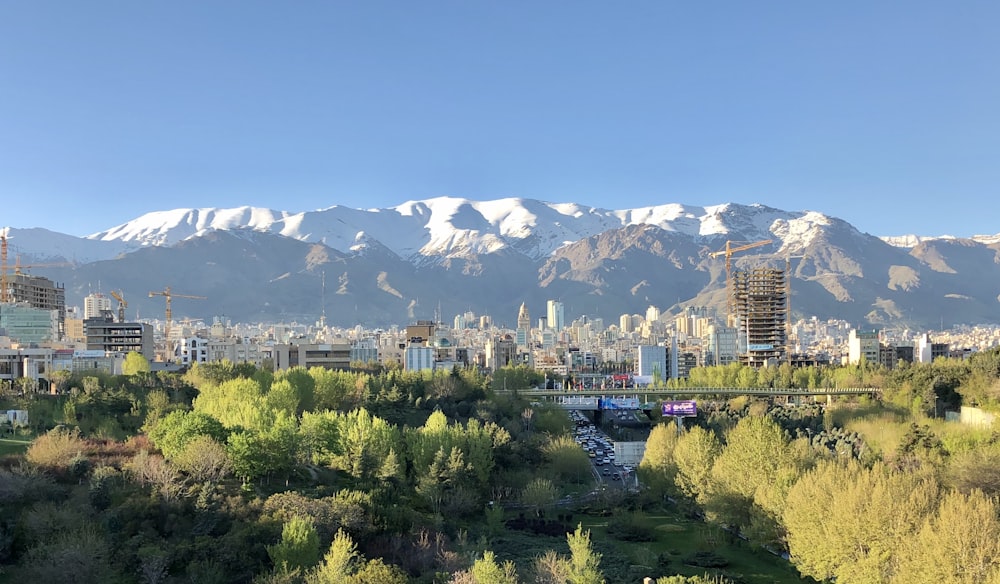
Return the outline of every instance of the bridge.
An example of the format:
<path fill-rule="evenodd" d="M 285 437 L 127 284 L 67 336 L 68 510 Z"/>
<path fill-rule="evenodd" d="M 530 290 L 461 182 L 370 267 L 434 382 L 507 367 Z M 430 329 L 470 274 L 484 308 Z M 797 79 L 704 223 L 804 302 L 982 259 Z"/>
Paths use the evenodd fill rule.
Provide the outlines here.
<path fill-rule="evenodd" d="M 789 397 L 826 397 L 829 404 L 834 396 L 862 396 L 879 397 L 882 389 L 871 387 L 834 388 L 769 388 L 707 387 L 698 388 L 647 388 L 613 389 L 555 390 L 531 388 L 515 390 L 501 390 L 496 392 L 502 394 L 515 394 L 528 398 L 548 399 L 567 409 L 595 410 L 599 408 L 599 399 L 607 399 L 629 397 L 634 398 L 647 405 L 659 399 L 730 396 Z"/>

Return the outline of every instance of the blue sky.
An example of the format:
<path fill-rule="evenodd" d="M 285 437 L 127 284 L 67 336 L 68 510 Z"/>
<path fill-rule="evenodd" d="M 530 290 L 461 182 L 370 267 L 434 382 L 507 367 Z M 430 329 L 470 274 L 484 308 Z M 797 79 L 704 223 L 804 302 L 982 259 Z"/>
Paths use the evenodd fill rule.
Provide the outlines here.
<path fill-rule="evenodd" d="M 435 1 L 60 1 L 0 3 L 0 196 L 4 226 L 42 227 L 77 235 L 91 234 L 157 209 L 250 205 L 298 212 L 338 205 L 369 208 L 446 195 L 482 200 L 513 196 L 621 209 L 676 202 L 694 205 L 759 203 L 791 211 L 815 210 L 839 217 L 872 234 L 968 235 L 1000 232 L 996 199 L 1000 177 L 999 2 L 783 1 L 779 2 Z"/>

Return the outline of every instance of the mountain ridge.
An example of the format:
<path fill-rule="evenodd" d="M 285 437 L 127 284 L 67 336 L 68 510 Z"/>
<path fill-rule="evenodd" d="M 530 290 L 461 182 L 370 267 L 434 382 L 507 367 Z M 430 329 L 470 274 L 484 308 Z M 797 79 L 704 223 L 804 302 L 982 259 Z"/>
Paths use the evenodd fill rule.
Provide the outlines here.
<path fill-rule="evenodd" d="M 1000 239 L 918 238 L 891 241 L 859 231 L 844 220 L 815 211 L 786 211 L 762 205 L 725 204 L 701 207 L 672 203 L 623 211 L 519 198 L 478 201 L 454 197 L 439 197 L 388 208 L 363 210 L 337 206 L 297 213 L 252 207 L 187 209 L 154 212 L 81 239 L 41 229 L 10 231 L 12 243 L 28 262 L 73 261 L 77 267 L 32 270 L 66 284 L 68 304 L 103 285 L 126 292 L 131 310 L 156 314 L 160 303 L 142 297 L 170 285 L 180 293 L 207 296 L 206 302 L 177 303 L 175 315 L 188 308 L 204 319 L 219 314 L 258 320 L 316 319 L 324 311 L 329 323 L 383 325 L 432 316 L 440 310 L 494 315 L 495 322 L 513 321 L 521 301 L 542 306 L 547 299 L 561 299 L 569 314 L 588 314 L 615 321 L 620 314 L 643 313 L 651 303 L 667 312 L 693 305 L 725 310 L 724 259 L 709 257 L 729 242 L 773 241 L 733 257 L 736 269 L 765 261 L 791 269 L 793 310 L 797 315 L 848 319 L 859 325 L 924 326 L 945 321 L 974 324 L 1000 322 Z"/>

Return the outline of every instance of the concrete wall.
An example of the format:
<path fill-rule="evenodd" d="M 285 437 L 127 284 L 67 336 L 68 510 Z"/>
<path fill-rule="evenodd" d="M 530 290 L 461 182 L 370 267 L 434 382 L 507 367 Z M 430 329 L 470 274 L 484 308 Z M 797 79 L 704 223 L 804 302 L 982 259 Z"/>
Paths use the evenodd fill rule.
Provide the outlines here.
<path fill-rule="evenodd" d="M 962 406 L 960 412 L 959 421 L 964 424 L 986 427 L 990 426 L 994 423 L 995 415 L 974 407 Z"/>

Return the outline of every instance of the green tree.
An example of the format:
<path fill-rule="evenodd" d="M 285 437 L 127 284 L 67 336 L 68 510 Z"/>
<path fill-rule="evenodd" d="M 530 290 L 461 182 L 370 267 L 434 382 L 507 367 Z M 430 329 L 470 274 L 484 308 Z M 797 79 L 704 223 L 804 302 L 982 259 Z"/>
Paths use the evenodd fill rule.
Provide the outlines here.
<path fill-rule="evenodd" d="M 199 388 L 199 395 L 193 402 L 194 411 L 209 415 L 217 419 L 227 428 L 242 428 L 248 430 L 264 430 L 273 422 L 274 411 L 268 404 L 263 389 L 257 380 L 241 377 L 221 382 L 217 385 L 209 385 Z"/>
<path fill-rule="evenodd" d="M 673 456 L 678 440 L 676 427 L 671 424 L 659 424 L 653 427 L 646 441 L 646 445 L 643 457 L 638 467 L 639 478 L 643 484 L 648 486 L 653 492 L 661 496 L 665 496 L 673 490 L 677 468 Z"/>
<path fill-rule="evenodd" d="M 158 420 L 148 432 L 149 437 L 153 443 L 164 455 L 169 460 L 181 454 L 190 442 L 199 436 L 208 436 L 220 443 L 225 442 L 228 433 L 221 423 L 210 415 L 197 412 L 177 410 L 170 413 Z"/>
<path fill-rule="evenodd" d="M 932 582 L 940 584 L 974 584 L 1000 581 L 1000 522 L 996 500 L 975 489 L 967 494 L 956 492 L 947 493 L 941 501 L 935 514 L 927 520 L 916 537 L 911 539 L 905 550 L 898 554 L 899 564 L 893 581 L 900 584 L 914 582 Z"/>
<path fill-rule="evenodd" d="M 362 559 L 351 537 L 342 530 L 338 530 L 328 551 L 325 555 L 322 564 L 315 570 L 307 575 L 306 584 L 343 584 L 354 571 Z"/>
<path fill-rule="evenodd" d="M 406 584 L 408 580 L 406 575 L 401 569 L 396 566 L 384 563 L 381 559 L 376 558 L 367 561 L 353 574 L 346 579 L 347 584 Z"/>
<path fill-rule="evenodd" d="M 183 451 L 172 460 L 178 469 L 187 474 L 193 483 L 218 483 L 231 472 L 232 468 L 225 446 L 210 436 L 206 435 L 198 435 L 188 442 Z"/>
<path fill-rule="evenodd" d="M 390 451 L 399 449 L 396 429 L 381 418 L 373 416 L 365 409 L 359 408 L 349 413 L 337 415 L 337 440 L 336 453 L 332 466 L 345 472 L 350 476 L 364 483 L 375 484 L 377 474 Z"/>
<path fill-rule="evenodd" d="M 781 531 L 780 515 L 788 489 L 799 477 L 805 464 L 800 451 L 791 447 L 781 427 L 768 417 L 744 417 L 727 435 L 726 444 L 712 467 L 712 486 L 706 501 L 706 511 L 716 519 L 744 530 L 749 530 L 748 534 L 761 543 L 780 543 Z"/>
<path fill-rule="evenodd" d="M 685 495 L 703 504 L 711 485 L 711 470 L 722 449 L 721 444 L 714 433 L 699 426 L 695 426 L 683 433 L 678 440 L 673 453 L 673 457 L 677 470 L 675 481 L 677 487 Z"/>
<path fill-rule="evenodd" d="M 990 496 L 1000 495 L 1000 445 L 991 444 L 982 446 L 950 457 L 948 463 L 945 474 L 945 480 L 949 485 L 963 493 L 968 493 L 978 489 Z"/>
<path fill-rule="evenodd" d="M 273 382 L 270 387 L 265 396 L 265 400 L 266 408 L 274 412 L 281 412 L 291 416 L 296 416 L 299 408 L 299 395 L 294 386 L 286 379 L 280 379 Z"/>
<path fill-rule="evenodd" d="M 891 471 L 881 463 L 866 469 L 853 460 L 846 463 L 834 460 L 824 462 L 804 475 L 789 491 L 783 515 L 789 551 L 793 562 L 802 574 L 823 581 L 835 579 L 839 582 L 890 582 L 907 544 L 936 506 L 938 491 L 937 482 L 928 473 Z"/>
<path fill-rule="evenodd" d="M 310 463 L 323 466 L 331 466 L 339 452 L 338 413 L 329 411 L 321 412 L 304 412 L 299 422 L 299 440 L 304 460 Z"/>
<path fill-rule="evenodd" d="M 275 383 L 279 381 L 287 382 L 293 390 L 299 414 L 304 411 L 312 411 L 316 406 L 315 394 L 316 380 L 310 371 L 303 367 L 298 366 L 279 372 L 275 378 Z M 273 391 L 273 383 L 271 388 Z"/>
<path fill-rule="evenodd" d="M 484 552 L 483 557 L 476 560 L 473 564 L 469 571 L 473 584 L 518 584 L 518 579 L 516 573 L 515 566 L 512 561 L 506 561 L 501 564 L 496 561 L 495 554 L 488 550 Z"/>
<path fill-rule="evenodd" d="M 267 445 L 258 433 L 254 431 L 239 431 L 229 435 L 226 446 L 226 452 L 231 462 L 234 474 L 246 484 L 265 476 L 269 469 Z"/>
<path fill-rule="evenodd" d="M 122 365 L 122 373 L 127 376 L 131 376 L 141 373 L 148 373 L 151 371 L 149 361 L 143 355 L 135 351 L 130 351 L 126 355 Z"/>
<path fill-rule="evenodd" d="M 558 436 L 548 441 L 543 448 L 543 454 L 547 464 L 552 473 L 560 482 L 571 483 L 580 483 L 592 481 L 591 462 L 586 452 L 571 438 L 567 436 Z"/>
<path fill-rule="evenodd" d="M 319 537 L 311 519 L 297 516 L 288 521 L 283 525 L 281 540 L 276 544 L 267 548 L 268 554 L 277 570 L 288 571 L 299 569 L 306 570 L 316 565 L 320 560 Z"/>
<path fill-rule="evenodd" d="M 526 505 L 534 509 L 537 513 L 543 508 L 553 504 L 558 500 L 559 494 L 558 488 L 553 484 L 551 480 L 543 478 L 536 478 L 525 486 L 521 494 L 521 502 Z"/>
<path fill-rule="evenodd" d="M 594 552 L 591 545 L 589 530 L 584 531 L 580 523 L 574 533 L 566 535 L 570 551 L 570 557 L 567 565 L 568 579 L 568 584 L 605 584 L 605 578 L 599 567 L 601 558 L 601 554 Z"/>

